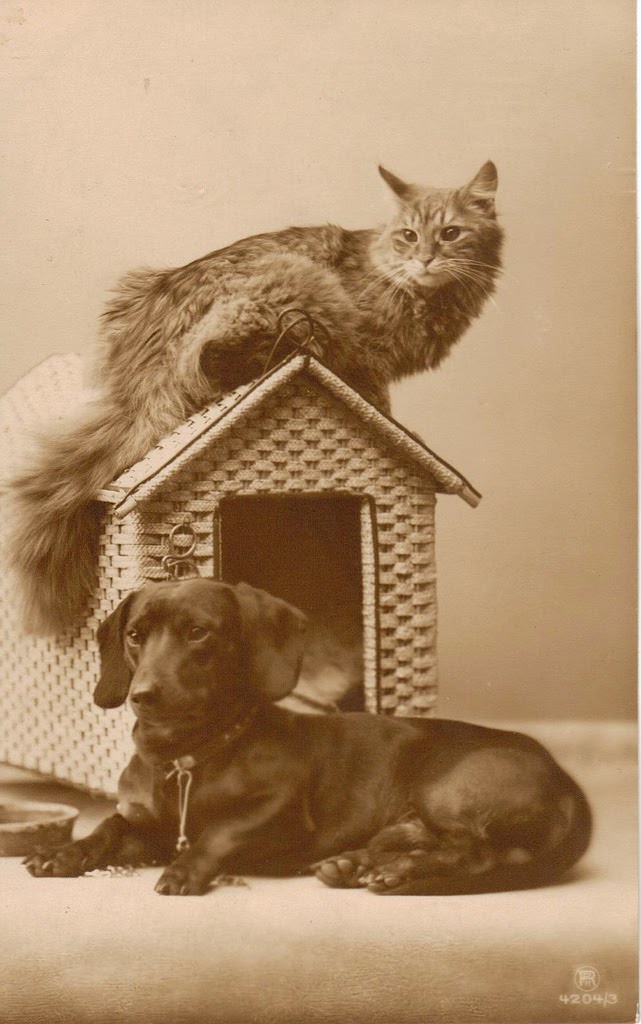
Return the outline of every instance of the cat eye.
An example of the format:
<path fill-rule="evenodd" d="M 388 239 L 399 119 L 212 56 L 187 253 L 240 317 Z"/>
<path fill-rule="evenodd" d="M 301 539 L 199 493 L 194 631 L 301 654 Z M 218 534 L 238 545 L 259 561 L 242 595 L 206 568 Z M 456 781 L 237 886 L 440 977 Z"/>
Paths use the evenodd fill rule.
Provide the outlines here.
<path fill-rule="evenodd" d="M 404 239 L 408 242 L 415 243 L 418 239 L 418 235 L 415 231 L 411 229 L 405 228 L 402 232 Z"/>
<path fill-rule="evenodd" d="M 205 639 L 209 636 L 209 630 L 203 627 L 195 625 L 190 627 L 187 633 L 187 639 L 191 642 L 199 642 Z"/>
<path fill-rule="evenodd" d="M 440 236 L 442 240 L 447 241 L 453 241 L 459 237 L 461 233 L 460 227 L 454 225 L 450 225 L 442 229 Z"/>

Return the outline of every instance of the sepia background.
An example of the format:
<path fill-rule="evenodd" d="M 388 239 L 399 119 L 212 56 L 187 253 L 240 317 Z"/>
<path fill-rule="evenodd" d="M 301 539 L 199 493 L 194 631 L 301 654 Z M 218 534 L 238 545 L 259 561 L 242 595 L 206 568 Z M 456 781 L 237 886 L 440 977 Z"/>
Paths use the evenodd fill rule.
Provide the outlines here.
<path fill-rule="evenodd" d="M 437 545 L 440 607 L 441 714 L 469 718 L 632 717 L 636 695 L 634 175 L 634 3 L 630 0 L 374 0 L 127 0 L 30 0 L 0 4 L 1 212 L 2 390 L 51 352 L 91 350 L 103 301 L 118 275 L 137 265 L 178 265 L 253 232 L 330 221 L 351 228 L 374 226 L 388 215 L 389 196 L 375 169 L 379 161 L 405 179 L 438 186 L 460 186 L 490 157 L 500 169 L 499 208 L 507 234 L 504 276 L 494 301 L 438 372 L 403 383 L 393 391 L 394 415 L 469 479 L 485 496 L 476 511 L 452 496 L 439 501 Z"/>

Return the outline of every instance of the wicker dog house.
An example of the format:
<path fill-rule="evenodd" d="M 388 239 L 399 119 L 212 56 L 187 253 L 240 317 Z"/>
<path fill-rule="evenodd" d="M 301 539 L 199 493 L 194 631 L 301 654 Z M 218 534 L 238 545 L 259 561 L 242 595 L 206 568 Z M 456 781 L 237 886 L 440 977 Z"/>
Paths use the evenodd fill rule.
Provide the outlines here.
<path fill-rule="evenodd" d="M 250 583 L 276 593 L 359 641 L 360 705 L 373 713 L 427 715 L 433 710 L 437 692 L 434 517 L 436 492 L 456 494 L 475 507 L 480 496 L 462 476 L 395 421 L 381 414 L 312 356 L 293 355 L 262 378 L 231 392 L 188 420 L 97 496 L 106 507 L 100 562 L 100 580 L 92 615 L 82 627 L 53 639 L 22 637 L 14 620 L 11 581 L 3 578 L 2 642 L 6 674 L 0 686 L 0 710 L 4 725 L 0 759 L 88 787 L 112 793 L 129 752 L 130 717 L 125 709 L 104 713 L 93 706 L 90 696 L 97 678 L 96 625 L 131 591 L 147 580 L 190 573 Z M 4 398 L 2 422 L 10 446 L 23 421 L 43 416 L 42 390 L 54 387 L 59 407 L 67 411 L 77 399 L 80 374 L 76 357 L 53 357 L 26 377 Z"/>

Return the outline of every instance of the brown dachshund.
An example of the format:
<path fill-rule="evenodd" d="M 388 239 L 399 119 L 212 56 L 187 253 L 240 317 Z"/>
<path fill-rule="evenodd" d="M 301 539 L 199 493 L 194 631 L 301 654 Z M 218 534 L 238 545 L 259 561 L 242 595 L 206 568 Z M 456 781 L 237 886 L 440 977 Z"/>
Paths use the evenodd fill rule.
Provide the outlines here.
<path fill-rule="evenodd" d="M 445 720 L 394 718 L 357 713 L 318 716 L 298 714 L 272 704 L 294 688 L 304 645 L 305 617 L 283 601 L 248 586 L 201 579 L 148 585 L 126 598 L 100 628 L 101 675 L 94 697 L 100 707 L 116 707 L 128 699 L 137 720 L 133 731 L 136 752 L 121 777 L 118 810 L 86 838 L 27 858 L 27 869 L 35 876 L 73 876 L 104 865 L 168 862 L 155 888 L 166 895 L 203 894 L 222 872 L 288 876 L 313 871 L 324 884 L 390 894 L 474 893 L 534 887 L 555 881 L 580 858 L 590 839 L 590 811 L 582 792 L 539 743 L 524 735 Z"/>

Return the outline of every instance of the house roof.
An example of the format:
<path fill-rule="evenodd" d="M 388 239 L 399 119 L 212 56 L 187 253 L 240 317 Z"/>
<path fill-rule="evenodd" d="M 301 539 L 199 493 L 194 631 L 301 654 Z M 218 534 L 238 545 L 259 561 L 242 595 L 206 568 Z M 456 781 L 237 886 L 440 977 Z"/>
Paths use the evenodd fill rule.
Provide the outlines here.
<path fill-rule="evenodd" d="M 191 417 L 164 438 L 140 460 L 99 493 L 98 499 L 114 506 L 114 513 L 119 516 L 127 515 L 142 501 L 150 497 L 192 457 L 215 440 L 219 440 L 266 400 L 297 377 L 310 377 L 348 407 L 363 423 L 401 455 L 407 457 L 435 480 L 439 491 L 458 495 L 474 508 L 482 496 L 460 473 L 425 445 L 421 438 L 378 410 L 317 359 L 307 354 L 293 354 L 261 378 L 236 388 Z"/>

